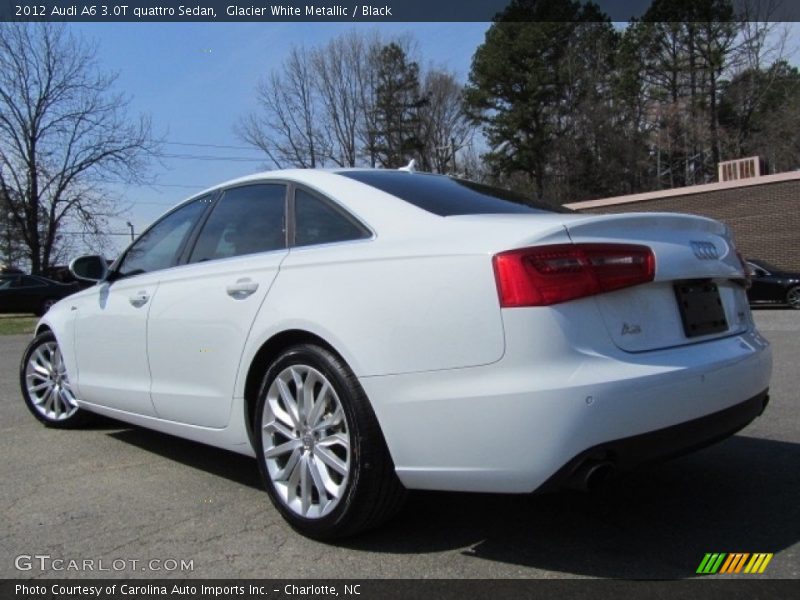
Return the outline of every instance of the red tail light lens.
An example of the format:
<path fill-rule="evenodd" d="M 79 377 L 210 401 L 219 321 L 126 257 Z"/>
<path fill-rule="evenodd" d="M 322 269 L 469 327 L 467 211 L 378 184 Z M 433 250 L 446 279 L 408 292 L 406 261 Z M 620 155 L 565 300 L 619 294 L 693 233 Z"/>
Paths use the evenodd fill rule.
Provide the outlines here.
<path fill-rule="evenodd" d="M 655 258 L 651 249 L 645 246 L 617 244 L 561 244 L 526 248 L 504 252 L 494 256 L 493 263 L 501 307 L 545 306 L 628 287 L 652 281 L 655 274 Z"/>

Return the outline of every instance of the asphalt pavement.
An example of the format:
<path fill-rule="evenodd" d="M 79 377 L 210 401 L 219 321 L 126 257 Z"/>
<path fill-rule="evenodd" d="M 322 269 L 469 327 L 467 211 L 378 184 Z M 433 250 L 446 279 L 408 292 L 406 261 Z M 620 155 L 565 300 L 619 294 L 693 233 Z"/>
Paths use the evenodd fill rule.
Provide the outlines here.
<path fill-rule="evenodd" d="M 380 529 L 336 545 L 318 543 L 299 536 L 283 522 L 262 490 L 255 460 L 109 420 L 78 432 L 45 429 L 27 411 L 18 392 L 18 363 L 28 336 L 0 336 L 0 578 L 92 577 L 395 578 L 692 578 L 705 552 L 762 552 L 775 554 L 764 574 L 755 577 L 800 578 L 800 311 L 756 310 L 756 322 L 774 347 L 775 361 L 770 404 L 765 414 L 734 437 L 701 452 L 618 478 L 593 493 L 565 492 L 535 496 L 511 496 L 413 492 L 401 515 Z"/>

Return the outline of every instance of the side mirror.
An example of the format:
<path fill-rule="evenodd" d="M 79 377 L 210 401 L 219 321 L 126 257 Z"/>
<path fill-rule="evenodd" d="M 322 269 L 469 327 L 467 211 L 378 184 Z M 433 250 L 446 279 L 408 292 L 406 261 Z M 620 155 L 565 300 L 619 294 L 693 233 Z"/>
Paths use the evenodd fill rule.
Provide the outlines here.
<path fill-rule="evenodd" d="M 108 274 L 108 267 L 105 258 L 97 255 L 87 255 L 74 259 L 69 265 L 69 272 L 77 279 L 96 283 L 105 279 Z"/>

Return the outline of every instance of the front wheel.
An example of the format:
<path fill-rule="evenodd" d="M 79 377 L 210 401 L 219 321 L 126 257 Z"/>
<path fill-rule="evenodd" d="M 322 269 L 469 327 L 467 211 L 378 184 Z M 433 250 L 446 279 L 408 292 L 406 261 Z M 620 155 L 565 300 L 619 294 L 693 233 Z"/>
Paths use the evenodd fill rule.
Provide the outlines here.
<path fill-rule="evenodd" d="M 305 535 L 317 539 L 341 538 L 376 526 L 390 517 L 400 508 L 405 492 L 394 471 L 394 467 L 373 411 L 358 381 L 340 357 L 317 345 L 303 344 L 288 349 L 269 367 L 263 381 L 256 410 L 254 439 L 260 468 L 269 495 L 273 503 L 290 525 Z"/>
<path fill-rule="evenodd" d="M 796 309 L 800 309 L 800 286 L 794 286 L 788 290 L 787 295 L 787 304 L 792 308 Z"/>
<path fill-rule="evenodd" d="M 34 338 L 25 351 L 20 366 L 20 384 L 24 400 L 31 413 L 40 421 L 49 427 L 70 428 L 82 426 L 91 420 L 91 415 L 78 407 L 69 379 L 60 349 L 55 337 L 49 330 Z"/>

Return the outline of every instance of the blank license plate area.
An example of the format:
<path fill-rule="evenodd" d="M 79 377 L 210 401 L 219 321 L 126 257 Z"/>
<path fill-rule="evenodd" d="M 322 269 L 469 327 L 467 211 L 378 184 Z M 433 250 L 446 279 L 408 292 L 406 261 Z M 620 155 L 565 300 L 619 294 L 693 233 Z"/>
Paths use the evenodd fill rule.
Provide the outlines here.
<path fill-rule="evenodd" d="M 686 336 L 690 338 L 727 331 L 728 327 L 718 288 L 716 284 L 709 280 L 695 280 L 676 283 L 674 288 Z"/>

